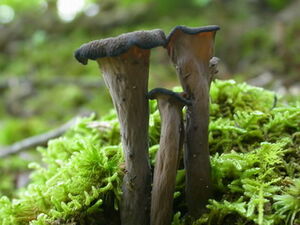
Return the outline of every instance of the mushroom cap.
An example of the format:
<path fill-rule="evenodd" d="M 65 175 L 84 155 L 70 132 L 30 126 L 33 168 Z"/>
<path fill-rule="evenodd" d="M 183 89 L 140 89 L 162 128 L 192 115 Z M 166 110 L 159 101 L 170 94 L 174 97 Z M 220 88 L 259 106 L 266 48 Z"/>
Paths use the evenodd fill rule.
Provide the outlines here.
<path fill-rule="evenodd" d="M 191 35 L 200 33 L 205 32 L 210 32 L 217 31 L 221 28 L 219 26 L 215 25 L 204 26 L 202 27 L 192 28 L 180 25 L 175 27 L 174 27 L 172 31 L 171 31 L 167 37 L 167 39 L 166 43 L 168 43 L 170 40 L 173 34 L 177 31 L 181 31 L 186 34 L 190 34 Z"/>
<path fill-rule="evenodd" d="M 168 96 L 184 105 L 192 105 L 191 101 L 183 97 L 183 93 L 177 93 L 167 89 L 163 88 L 154 88 L 156 89 L 152 89 L 149 93 L 148 91 L 148 98 L 152 100 L 155 99 L 156 99 L 160 96 Z"/>
<path fill-rule="evenodd" d="M 78 49 L 74 53 L 75 58 L 82 64 L 87 65 L 88 59 L 95 60 L 98 58 L 107 57 L 111 57 L 118 56 L 128 51 L 132 46 L 136 46 L 142 49 L 150 49 L 159 46 L 164 46 L 166 42 L 165 34 L 162 30 L 158 29 L 146 31 L 137 31 L 124 34 L 120 35 L 116 37 L 103 39 L 99 40 L 95 40 L 88 43 L 84 44 Z"/>

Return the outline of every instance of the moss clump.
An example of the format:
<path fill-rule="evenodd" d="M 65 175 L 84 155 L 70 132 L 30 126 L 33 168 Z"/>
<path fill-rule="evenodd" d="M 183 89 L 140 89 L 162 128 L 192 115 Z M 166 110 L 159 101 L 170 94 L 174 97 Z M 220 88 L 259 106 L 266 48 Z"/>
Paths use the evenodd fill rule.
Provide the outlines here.
<path fill-rule="evenodd" d="M 233 81 L 214 81 L 211 90 L 211 118 L 209 138 L 215 193 L 214 198 L 209 201 L 207 213 L 197 220 L 194 224 L 233 224 L 296 224 L 300 222 L 300 202 L 299 198 L 300 182 L 300 147 L 300 112 L 299 103 L 285 105 L 275 97 L 275 93 L 243 84 L 237 84 Z M 11 200 L 6 197 L 0 198 L 0 223 L 6 225 L 17 225 L 30 224 L 34 225 L 55 224 L 119 224 L 118 205 L 121 194 L 121 184 L 123 172 L 123 159 L 119 135 L 119 127 L 114 110 L 108 115 L 102 118 L 100 122 L 90 118 L 84 118 L 63 137 L 50 141 L 47 149 L 40 148 L 44 164 L 30 164 L 34 169 L 29 186 L 25 190 L 20 190 L 17 198 Z M 178 171 L 174 206 L 174 225 L 184 224 L 184 216 L 186 209 L 184 202 L 184 171 L 181 165 Z M 150 103 L 150 158 L 153 166 L 155 154 L 158 148 L 160 127 L 160 120 L 155 101 Z"/>
<path fill-rule="evenodd" d="M 6 197 L 2 197 L 0 200 L 1 207 L 0 212 L 1 224 L 62 224 L 67 221 L 85 221 L 89 224 L 95 224 L 96 220 L 102 224 L 106 224 L 104 215 L 106 211 L 113 213 L 117 211 L 118 207 L 118 203 L 121 194 L 120 185 L 122 178 L 121 162 L 123 161 L 122 152 L 119 146 L 115 145 L 108 145 L 101 137 L 97 130 L 88 128 L 87 125 L 93 118 L 84 118 L 71 130 L 63 137 L 50 141 L 47 149 L 39 149 L 42 155 L 45 167 L 36 163 L 29 164 L 35 170 L 31 177 L 31 182 L 27 188 L 19 193 L 20 198 L 11 201 Z"/>

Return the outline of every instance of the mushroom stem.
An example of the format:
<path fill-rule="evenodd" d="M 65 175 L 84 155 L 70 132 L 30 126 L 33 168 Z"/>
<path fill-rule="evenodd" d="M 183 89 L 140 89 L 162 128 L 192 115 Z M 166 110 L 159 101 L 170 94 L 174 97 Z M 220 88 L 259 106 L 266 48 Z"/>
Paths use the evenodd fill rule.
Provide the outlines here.
<path fill-rule="evenodd" d="M 156 98 L 158 102 L 158 106 L 161 118 L 161 134 L 159 151 L 157 152 L 154 173 L 152 192 L 151 206 L 150 223 L 152 225 L 167 225 L 171 224 L 173 208 L 173 198 L 175 187 L 177 166 L 178 162 L 179 152 L 182 148 L 184 132 L 183 134 L 182 108 L 186 104 L 188 104 L 185 99 L 176 93 L 165 89 L 158 88 L 149 92 L 149 98 L 152 99 Z"/>
<path fill-rule="evenodd" d="M 149 109 L 147 97 L 148 77 L 150 50 L 140 49 L 133 47 L 128 50 L 129 51 L 119 56 L 96 59 L 102 70 L 104 80 L 108 88 L 118 115 L 121 131 L 123 150 L 125 158 L 125 165 L 126 171 L 123 182 L 123 193 L 121 207 L 121 220 L 123 225 L 134 225 L 149 224 L 149 212 L 151 185 L 151 173 L 148 155 L 148 131 Z"/>
<path fill-rule="evenodd" d="M 184 156 L 185 160 L 186 174 L 186 199 L 189 213 L 192 218 L 198 218 L 204 211 L 207 203 L 212 194 L 211 171 L 210 164 L 208 140 L 209 108 L 209 92 L 211 80 L 211 76 L 214 71 L 208 66 L 213 54 L 215 32 L 220 28 L 217 26 L 211 26 L 199 28 L 189 28 L 178 25 L 170 34 L 167 38 L 168 42 L 166 46 L 170 57 L 175 65 L 180 78 L 181 84 L 192 102 L 192 106 L 188 106 L 186 116 L 187 120 L 186 127 L 186 139 Z"/>
<path fill-rule="evenodd" d="M 166 40 L 164 31 L 157 29 L 149 31 L 139 31 L 123 34 L 116 37 L 93 41 L 85 44 L 75 51 L 75 58 L 81 63 L 86 65 L 89 59 L 97 61 L 103 73 L 104 80 L 108 88 L 118 115 L 121 129 L 122 142 L 125 159 L 125 173 L 123 183 L 123 194 L 121 204 L 121 221 L 122 225 L 148 225 L 150 222 L 150 204 L 151 182 L 151 171 L 148 153 L 148 133 L 149 109 L 147 95 L 150 49 L 159 46 L 164 46 Z"/>

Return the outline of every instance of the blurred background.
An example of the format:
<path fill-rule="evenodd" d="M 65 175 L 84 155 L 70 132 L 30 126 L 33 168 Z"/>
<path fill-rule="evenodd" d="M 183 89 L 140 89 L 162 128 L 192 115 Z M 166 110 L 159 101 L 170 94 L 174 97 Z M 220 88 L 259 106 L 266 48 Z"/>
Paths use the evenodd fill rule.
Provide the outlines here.
<path fill-rule="evenodd" d="M 73 57 L 73 52 L 82 44 L 89 41 L 117 35 L 136 30 L 162 28 L 167 35 L 175 25 L 184 25 L 193 27 L 218 24 L 221 28 L 216 37 L 215 55 L 220 58 L 218 79 L 233 79 L 276 91 L 280 95 L 284 95 L 288 98 L 299 98 L 300 91 L 300 0 L 172 0 L 16 0 L 0 0 L 0 151 L 6 146 L 29 137 L 45 132 L 60 126 L 76 116 L 93 112 L 99 117 L 105 114 L 113 107 L 107 90 L 104 86 L 97 64 L 91 60 L 87 66 L 80 65 Z M 14 196 L 14 188 L 25 186 L 29 172 L 27 165 L 29 161 L 39 160 L 38 156 L 27 151 L 15 156 L 0 157 L 0 195 Z M 168 88 L 179 85 L 176 73 L 169 60 L 165 50 L 161 48 L 152 50 L 150 74 L 150 87 L 164 87 Z"/>

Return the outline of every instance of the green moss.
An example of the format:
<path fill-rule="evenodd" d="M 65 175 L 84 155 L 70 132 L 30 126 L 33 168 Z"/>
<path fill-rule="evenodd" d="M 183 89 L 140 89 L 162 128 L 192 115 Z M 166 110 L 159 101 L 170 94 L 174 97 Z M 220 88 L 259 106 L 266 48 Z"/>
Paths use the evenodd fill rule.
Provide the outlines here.
<path fill-rule="evenodd" d="M 299 184 L 300 168 L 299 164 L 300 156 L 300 112 L 299 103 L 284 105 L 272 92 L 242 84 L 238 84 L 233 81 L 215 81 L 211 88 L 211 120 L 209 128 L 209 138 L 215 194 L 207 206 L 208 212 L 193 224 L 230 224 L 234 225 L 243 224 L 291 224 L 299 222 Z M 0 223 L 6 225 L 23 225 L 28 224 L 35 225 L 58 224 L 119 224 L 118 206 L 121 194 L 121 188 L 123 161 L 119 132 L 119 126 L 115 112 L 111 112 L 99 121 L 95 121 L 93 117 L 82 119 L 62 137 L 49 142 L 48 147 L 39 149 L 43 159 L 43 163 L 31 163 L 30 168 L 34 170 L 31 176 L 31 181 L 27 188 L 19 191 L 18 195 L 14 200 L 3 196 L 0 200 Z M 176 180 L 176 192 L 174 196 L 174 218 L 173 225 L 179 225 L 184 224 L 186 209 L 184 198 L 184 169 L 180 166 Z M 150 108 L 150 125 L 149 129 L 150 143 L 150 157 L 152 166 L 158 147 L 160 132 L 160 120 L 155 101 L 151 101 Z"/>

